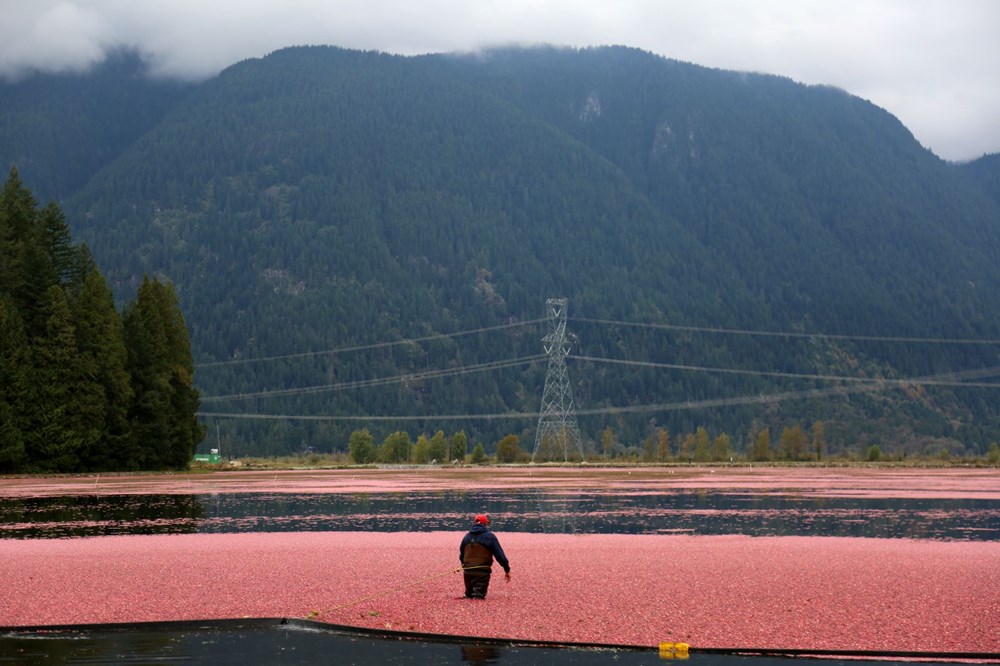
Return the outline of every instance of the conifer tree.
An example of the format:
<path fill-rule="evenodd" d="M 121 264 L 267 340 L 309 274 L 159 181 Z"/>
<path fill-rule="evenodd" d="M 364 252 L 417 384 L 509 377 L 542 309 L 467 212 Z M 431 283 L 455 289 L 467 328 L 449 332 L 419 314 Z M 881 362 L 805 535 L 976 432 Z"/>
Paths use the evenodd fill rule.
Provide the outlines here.
<path fill-rule="evenodd" d="M 48 256 L 49 274 L 47 278 L 48 285 L 57 284 L 67 286 L 74 273 L 77 251 L 71 242 L 70 232 L 62 212 L 55 203 L 50 203 L 41 210 L 39 217 L 39 230 L 41 234 L 42 245 Z"/>
<path fill-rule="evenodd" d="M 41 310 L 45 291 L 51 284 L 51 272 L 47 255 L 40 245 L 35 198 L 21 183 L 16 168 L 12 168 L 0 196 L 0 291 L 9 294 L 19 312 L 29 339 L 44 328 L 45 322 Z"/>
<path fill-rule="evenodd" d="M 205 431 L 195 417 L 201 399 L 193 385 L 193 364 L 187 332 L 173 286 L 145 276 L 139 289 L 136 301 L 127 309 L 124 318 L 125 338 L 128 355 L 128 364 L 134 395 L 129 413 L 136 456 L 135 463 L 142 469 L 182 468 L 187 466 Z"/>
<path fill-rule="evenodd" d="M 43 311 L 46 315 L 44 332 L 33 339 L 33 378 L 37 387 L 35 402 L 29 408 L 31 422 L 25 434 L 28 457 L 32 466 L 42 471 L 72 471 L 78 468 L 80 453 L 96 434 L 86 426 L 86 414 L 89 408 L 86 392 L 79 389 L 84 373 L 77 350 L 74 330 L 65 293 L 57 284 L 47 290 Z"/>
<path fill-rule="evenodd" d="M 30 393 L 31 383 L 29 378 L 30 352 L 20 317 L 10 298 L 0 292 L 0 339 L 3 343 L 0 347 L 0 472 L 18 472 L 26 461 L 24 433 L 26 427 L 25 418 L 29 406 L 33 401 Z"/>
<path fill-rule="evenodd" d="M 145 279 L 136 302 L 128 308 L 128 340 L 109 288 L 85 245 L 73 246 L 64 216 L 55 203 L 37 211 L 35 200 L 13 169 L 0 194 L 0 388 L 0 471 L 76 472 L 115 469 L 186 468 L 204 431 L 195 418 L 200 399 L 193 385 L 193 362 L 186 328 L 173 286 Z"/>
<path fill-rule="evenodd" d="M 127 359 L 122 322 L 114 306 L 113 298 L 104 278 L 94 267 L 84 280 L 73 308 L 74 323 L 78 349 L 86 371 L 84 389 L 90 393 L 92 424 L 99 429 L 99 436 L 92 446 L 81 453 L 81 462 L 83 470 L 96 471 L 128 468 L 128 449 L 130 429 L 128 421 L 128 405 L 132 402 L 133 394 L 127 368 Z"/>

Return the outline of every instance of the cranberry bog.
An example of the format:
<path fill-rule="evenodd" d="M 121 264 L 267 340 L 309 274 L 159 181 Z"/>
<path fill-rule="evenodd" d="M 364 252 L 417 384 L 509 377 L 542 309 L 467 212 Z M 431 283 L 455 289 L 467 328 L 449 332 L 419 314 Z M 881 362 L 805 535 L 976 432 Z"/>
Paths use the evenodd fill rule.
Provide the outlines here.
<path fill-rule="evenodd" d="M 788 468 L 607 468 L 538 466 L 505 468 L 368 469 L 3 479 L 0 483 L 0 624 L 9 629 L 152 622 L 287 618 L 376 631 L 518 641 L 654 648 L 663 643 L 685 642 L 697 650 L 962 655 L 1000 661 L 1000 471 L 993 469 Z M 488 511 L 513 568 L 510 583 L 495 575 L 485 602 L 462 598 L 457 546 L 473 512 Z"/>

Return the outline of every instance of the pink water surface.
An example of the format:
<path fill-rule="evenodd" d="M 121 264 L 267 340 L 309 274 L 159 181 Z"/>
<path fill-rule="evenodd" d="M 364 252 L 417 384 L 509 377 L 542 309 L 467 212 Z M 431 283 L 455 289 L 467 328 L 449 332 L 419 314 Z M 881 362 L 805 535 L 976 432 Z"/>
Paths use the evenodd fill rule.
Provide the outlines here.
<path fill-rule="evenodd" d="M 686 641 L 697 647 L 732 647 L 1000 652 L 1000 543 L 801 537 L 575 535 L 499 534 L 512 563 L 512 582 L 495 576 L 486 602 L 462 599 L 461 575 L 456 573 L 458 533 L 319 532 L 105 537 L 80 539 L 0 540 L 0 624 L 17 626 L 254 617 L 309 617 L 333 623 L 398 630 L 493 637 L 651 645 L 664 641 Z"/>
<path fill-rule="evenodd" d="M 254 617 L 309 617 L 333 623 L 408 631 L 541 640 L 652 645 L 665 641 L 686 641 L 697 647 L 840 649 L 1000 653 L 1000 543 L 813 537 L 571 535 L 499 534 L 514 566 L 512 583 L 496 578 L 485 603 L 462 599 L 456 533 L 288 532 L 107 537 L 39 540 L 0 540 L 0 625 L 14 626 Z M 264 472 L 0 479 L 0 498 L 85 494 L 191 493 L 367 493 L 539 488 L 555 493 L 611 493 L 619 495 L 692 491 L 838 496 L 1000 499 L 1000 471 L 994 469 L 756 468 L 734 466 L 711 468 L 455 468 Z"/>

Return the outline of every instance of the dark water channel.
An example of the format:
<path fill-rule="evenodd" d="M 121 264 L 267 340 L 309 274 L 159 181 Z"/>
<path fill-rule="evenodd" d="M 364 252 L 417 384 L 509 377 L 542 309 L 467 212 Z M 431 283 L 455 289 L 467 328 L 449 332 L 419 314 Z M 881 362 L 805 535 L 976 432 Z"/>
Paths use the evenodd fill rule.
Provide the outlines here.
<path fill-rule="evenodd" d="M 151 625 L 66 628 L 42 631 L 31 629 L 0 632 L 0 664 L 139 664 L 162 663 L 233 664 L 334 664 L 347 666 L 368 664 L 503 665 L 543 664 L 554 666 L 583 665 L 637 666 L 682 661 L 693 666 L 802 666 L 818 664 L 857 664 L 865 661 L 832 659 L 822 661 L 786 656 L 751 656 L 735 654 L 667 653 L 662 657 L 658 649 L 628 648 L 595 648 L 493 643 L 471 639 L 439 640 L 428 637 L 410 639 L 367 632 L 352 632 L 301 623 L 265 620 L 166 623 Z M 880 665 L 906 662 L 878 661 Z"/>
<path fill-rule="evenodd" d="M 471 515 L 485 511 L 491 513 L 496 531 L 543 533 L 690 534 L 701 535 L 738 534 L 754 536 L 833 536 L 988 541 L 1000 541 L 1000 500 L 823 498 L 776 494 L 691 492 L 638 494 L 572 493 L 530 490 L 363 494 L 292 494 L 96 495 L 0 499 L 0 538 L 56 538 L 130 534 L 211 533 L 307 531 L 458 531 L 467 527 Z"/>

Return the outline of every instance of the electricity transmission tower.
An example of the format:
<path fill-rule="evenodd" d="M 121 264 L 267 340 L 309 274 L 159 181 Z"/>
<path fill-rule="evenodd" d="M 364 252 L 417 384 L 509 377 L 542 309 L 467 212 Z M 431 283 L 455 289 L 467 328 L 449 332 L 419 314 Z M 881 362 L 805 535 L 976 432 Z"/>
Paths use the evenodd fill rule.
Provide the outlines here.
<path fill-rule="evenodd" d="M 542 339 L 544 351 L 548 356 L 548 365 L 532 456 L 533 462 L 541 447 L 547 452 L 562 449 L 564 461 L 568 461 L 570 450 L 576 450 L 584 458 L 582 439 L 577 423 L 572 390 L 565 361 L 571 347 L 566 335 L 567 298 L 546 300 L 546 310 L 550 325 L 550 332 Z"/>

